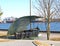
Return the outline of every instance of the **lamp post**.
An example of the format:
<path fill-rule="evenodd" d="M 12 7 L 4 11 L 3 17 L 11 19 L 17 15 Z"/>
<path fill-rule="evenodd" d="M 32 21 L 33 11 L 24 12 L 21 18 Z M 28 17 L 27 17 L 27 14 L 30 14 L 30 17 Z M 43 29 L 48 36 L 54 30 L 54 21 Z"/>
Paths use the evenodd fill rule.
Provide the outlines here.
<path fill-rule="evenodd" d="M 30 17 L 31 15 L 31 0 L 30 1 Z M 31 16 L 30 18 L 30 31 L 31 29 Z"/>

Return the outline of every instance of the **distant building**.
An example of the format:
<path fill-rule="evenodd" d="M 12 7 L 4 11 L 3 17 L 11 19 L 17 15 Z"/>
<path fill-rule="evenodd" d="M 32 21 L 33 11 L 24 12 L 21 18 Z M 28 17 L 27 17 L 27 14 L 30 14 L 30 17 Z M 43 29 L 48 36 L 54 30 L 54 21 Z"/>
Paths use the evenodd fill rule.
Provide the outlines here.
<path fill-rule="evenodd" d="M 8 17 L 4 19 L 3 22 L 4 23 L 10 23 L 14 22 L 17 18 L 12 17 Z"/>
<path fill-rule="evenodd" d="M 2 20 L 0 20 L 0 23 L 2 23 Z"/>

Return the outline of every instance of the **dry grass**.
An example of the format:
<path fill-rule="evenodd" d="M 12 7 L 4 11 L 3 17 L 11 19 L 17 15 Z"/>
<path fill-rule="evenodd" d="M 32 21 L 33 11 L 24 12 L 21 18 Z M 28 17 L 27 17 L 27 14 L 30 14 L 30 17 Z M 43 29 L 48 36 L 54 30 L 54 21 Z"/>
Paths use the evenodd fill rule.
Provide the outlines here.
<path fill-rule="evenodd" d="M 0 31 L 0 36 L 7 36 L 7 31 Z"/>
<path fill-rule="evenodd" d="M 0 39 L 0 42 L 7 42 L 11 40 L 5 39 Z"/>
<path fill-rule="evenodd" d="M 52 38 L 49 39 L 55 41 L 60 41 L 60 37 L 54 37 Z"/>
<path fill-rule="evenodd" d="M 0 31 L 0 42 L 7 42 L 11 40 L 5 39 L 6 35 L 7 37 L 7 31 Z"/>
<path fill-rule="evenodd" d="M 41 42 L 37 40 L 32 42 L 37 46 L 51 46 L 49 44 Z"/>
<path fill-rule="evenodd" d="M 0 42 L 14 42 L 16 40 L 7 39 L 7 36 L 6 38 L 7 34 L 8 31 L 0 31 Z"/>

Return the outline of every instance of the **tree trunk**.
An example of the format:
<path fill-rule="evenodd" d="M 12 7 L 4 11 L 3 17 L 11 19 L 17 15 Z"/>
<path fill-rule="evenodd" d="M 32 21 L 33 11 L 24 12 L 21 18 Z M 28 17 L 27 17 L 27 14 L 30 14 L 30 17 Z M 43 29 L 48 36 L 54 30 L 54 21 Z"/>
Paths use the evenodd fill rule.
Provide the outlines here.
<path fill-rule="evenodd" d="M 47 28 L 47 40 L 49 40 L 50 34 L 50 0 L 49 0 L 48 4 L 48 8 L 47 13 L 48 15 L 47 18 L 48 16 L 47 25 L 48 23 Z"/>
<path fill-rule="evenodd" d="M 50 23 L 48 21 L 47 32 L 47 40 L 49 40 L 50 34 Z"/>

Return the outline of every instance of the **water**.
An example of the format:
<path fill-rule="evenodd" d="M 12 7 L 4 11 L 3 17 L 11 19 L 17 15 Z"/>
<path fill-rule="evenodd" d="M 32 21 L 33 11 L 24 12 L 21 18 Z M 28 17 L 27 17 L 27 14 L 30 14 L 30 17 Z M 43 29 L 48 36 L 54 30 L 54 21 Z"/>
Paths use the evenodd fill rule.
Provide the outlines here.
<path fill-rule="evenodd" d="M 35 23 L 33 24 L 32 22 L 32 28 L 34 28 L 39 27 L 40 31 L 46 31 L 47 24 L 45 23 L 41 23 L 43 22 L 39 23 Z M 59 31 L 60 33 L 60 22 L 51 22 L 50 25 L 50 31 Z M 30 27 L 31 26 L 28 26 L 28 30 Z"/>
<path fill-rule="evenodd" d="M 9 29 L 9 28 L 11 24 L 12 23 L 0 23 L 0 29 Z"/>
<path fill-rule="evenodd" d="M 51 22 L 50 25 L 50 30 L 53 31 L 60 31 L 60 22 Z M 40 27 L 38 28 L 42 31 L 45 31 L 47 26 L 46 23 L 35 23 L 33 24 L 32 22 L 32 28 L 33 28 Z M 12 23 L 0 23 L 0 29 L 9 29 L 9 28 L 11 24 Z M 29 29 L 30 27 L 28 24 L 27 28 Z"/>

